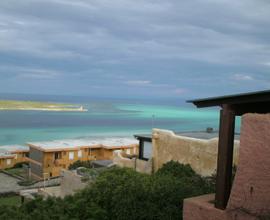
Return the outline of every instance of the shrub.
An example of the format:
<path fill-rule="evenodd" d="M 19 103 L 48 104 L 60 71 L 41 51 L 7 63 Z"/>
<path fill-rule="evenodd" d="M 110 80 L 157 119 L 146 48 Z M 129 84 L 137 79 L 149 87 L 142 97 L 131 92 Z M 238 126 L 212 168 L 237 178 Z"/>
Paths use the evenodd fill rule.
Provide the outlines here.
<path fill-rule="evenodd" d="M 13 168 L 22 168 L 24 164 L 25 165 L 29 166 L 29 163 L 27 162 L 22 162 L 15 164 Z"/>
<path fill-rule="evenodd" d="M 73 170 L 79 168 L 79 167 L 92 168 L 91 162 L 89 161 L 83 161 L 77 160 L 79 161 L 75 161 L 73 164 L 69 165 L 68 169 L 71 170 Z"/>
<path fill-rule="evenodd" d="M 211 192 L 211 188 L 207 179 L 198 175 L 187 165 L 182 165 L 176 162 L 171 161 L 163 166 L 158 172 L 152 175 L 142 174 L 127 168 L 111 168 L 104 171 L 99 174 L 95 182 L 91 184 L 86 188 L 72 196 L 68 196 L 63 199 L 57 198 L 50 198 L 46 200 L 39 198 L 24 204 L 18 209 L 4 211 L 3 207 L 0 207 L 0 219 L 29 220 L 29 219 L 42 220 L 49 220 L 57 219 L 61 220 L 70 219 L 77 220 L 81 219 L 104 220 L 114 219 L 123 220 L 165 220 L 182 219 L 182 214 L 183 200 L 188 197 L 196 196 Z"/>

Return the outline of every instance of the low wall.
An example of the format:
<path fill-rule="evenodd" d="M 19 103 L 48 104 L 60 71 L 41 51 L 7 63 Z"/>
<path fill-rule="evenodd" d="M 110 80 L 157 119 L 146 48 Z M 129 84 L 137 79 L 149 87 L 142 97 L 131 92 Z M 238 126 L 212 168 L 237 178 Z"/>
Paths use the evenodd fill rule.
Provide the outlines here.
<path fill-rule="evenodd" d="M 218 138 L 208 139 L 210 140 L 203 139 L 199 139 L 182 136 L 175 135 L 172 131 L 167 130 L 153 129 L 153 138 L 152 142 L 153 150 L 153 167 L 155 172 L 160 168 L 166 163 L 172 160 L 177 161 L 183 164 L 190 164 L 193 169 L 199 174 L 205 176 L 211 175 L 216 172 L 217 162 Z M 234 143 L 234 164 L 238 164 L 238 158 L 239 142 L 237 139 Z"/>
<path fill-rule="evenodd" d="M 148 160 L 149 161 L 142 160 L 135 158 L 130 159 L 126 157 L 124 157 L 121 150 L 116 150 L 118 151 L 114 151 L 113 159 L 113 163 L 118 166 L 121 167 L 133 168 L 134 169 L 138 172 L 149 174 L 153 173 L 152 172 L 152 159 Z"/>
<path fill-rule="evenodd" d="M 71 195 L 75 193 L 77 191 L 86 187 L 87 183 L 82 182 L 81 180 L 81 176 L 80 176 L 73 172 L 68 170 L 64 170 L 64 168 L 61 172 L 62 179 L 61 177 L 60 195 L 61 197 L 65 197 L 67 195 Z"/>

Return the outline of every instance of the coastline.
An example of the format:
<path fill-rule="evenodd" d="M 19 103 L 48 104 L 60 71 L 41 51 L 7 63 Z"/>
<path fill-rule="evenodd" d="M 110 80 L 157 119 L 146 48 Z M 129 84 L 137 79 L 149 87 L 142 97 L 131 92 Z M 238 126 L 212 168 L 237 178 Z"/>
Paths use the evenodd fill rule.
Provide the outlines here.
<path fill-rule="evenodd" d="M 49 108 L 1 108 L 0 106 L 0 111 L 46 111 L 63 112 L 86 112 L 89 110 L 87 109 L 83 109 L 79 108 L 75 109 L 61 108 L 53 108 L 55 109 Z"/>

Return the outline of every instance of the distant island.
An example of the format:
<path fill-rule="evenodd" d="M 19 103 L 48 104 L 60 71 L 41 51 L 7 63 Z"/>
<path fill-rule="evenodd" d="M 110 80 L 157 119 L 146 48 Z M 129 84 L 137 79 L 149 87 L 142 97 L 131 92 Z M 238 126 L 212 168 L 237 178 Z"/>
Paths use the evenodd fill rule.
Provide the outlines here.
<path fill-rule="evenodd" d="M 0 100 L 0 111 L 3 110 L 20 110 L 39 111 L 67 111 L 78 112 L 82 112 L 89 111 L 86 109 L 82 106 L 80 106 L 72 104 L 65 104 L 61 103 L 45 102 L 28 101 L 8 100 Z"/>

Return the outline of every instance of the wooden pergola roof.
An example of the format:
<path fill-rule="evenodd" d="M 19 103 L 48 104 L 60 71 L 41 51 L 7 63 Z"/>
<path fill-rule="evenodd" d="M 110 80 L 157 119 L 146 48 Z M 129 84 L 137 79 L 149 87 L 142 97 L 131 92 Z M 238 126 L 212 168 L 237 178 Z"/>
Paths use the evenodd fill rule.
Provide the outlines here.
<path fill-rule="evenodd" d="M 233 95 L 222 96 L 210 98 L 201 99 L 189 100 L 186 102 L 192 103 L 198 107 L 199 108 L 218 106 L 222 107 L 222 109 L 225 105 L 230 106 L 230 108 L 234 111 L 236 115 L 242 115 L 249 112 L 260 113 L 266 113 L 270 112 L 270 105 L 268 105 L 270 102 L 270 90 L 264 90 L 266 91 L 261 91 L 248 93 L 244 93 Z"/>
<path fill-rule="evenodd" d="M 192 103 L 199 108 L 208 107 L 221 106 L 220 115 L 219 139 L 218 148 L 217 176 L 215 203 L 216 208 L 225 209 L 230 195 L 231 185 L 232 170 L 233 154 L 234 140 L 235 120 L 235 116 L 240 116 L 246 113 L 270 113 L 270 89 L 265 91 L 261 91 L 249 93 L 245 93 L 234 95 L 202 99 L 190 100 L 186 102 Z"/>

